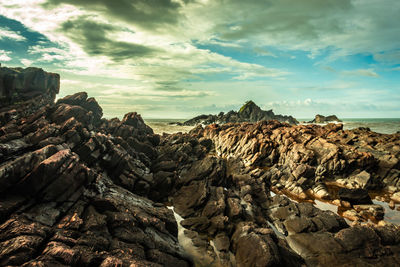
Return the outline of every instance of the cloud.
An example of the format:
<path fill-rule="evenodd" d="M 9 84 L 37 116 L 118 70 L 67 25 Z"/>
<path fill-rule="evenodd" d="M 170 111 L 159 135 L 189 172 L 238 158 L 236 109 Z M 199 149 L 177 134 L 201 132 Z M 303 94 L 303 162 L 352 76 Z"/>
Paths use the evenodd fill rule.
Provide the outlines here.
<path fill-rule="evenodd" d="M 333 73 L 337 73 L 337 70 L 329 66 L 324 66 L 322 67 L 325 71 L 326 70 Z"/>
<path fill-rule="evenodd" d="M 69 59 L 69 55 L 67 51 L 59 48 L 53 47 L 45 47 L 40 45 L 36 45 L 34 46 L 30 46 L 27 52 L 31 55 L 37 55 L 41 56 L 35 61 L 51 62 L 56 61 L 64 61 Z"/>
<path fill-rule="evenodd" d="M 61 26 L 61 30 L 72 40 L 81 45 L 88 54 L 93 56 L 102 55 L 107 56 L 117 62 L 138 57 L 148 56 L 157 50 L 150 47 L 134 43 L 119 41 L 114 39 L 110 36 L 113 32 L 118 31 L 118 27 L 102 22 L 95 21 L 85 16 L 80 16 L 80 17 L 66 21 Z"/>
<path fill-rule="evenodd" d="M 3 62 L 10 61 L 12 60 L 12 58 L 8 56 L 12 53 L 10 51 L 0 50 L 0 61 L 5 61 Z"/>
<path fill-rule="evenodd" d="M 64 4 L 68 4 L 77 6 L 83 9 L 101 14 L 107 17 L 116 18 L 130 24 L 134 24 L 146 29 L 160 30 L 167 25 L 177 23 L 182 15 L 180 11 L 182 7 L 187 1 L 159 0 L 137 0 L 133 1 L 119 0 L 115 0 L 111 1 L 107 0 L 89 0 L 85 1 L 77 0 L 49 0 L 43 5 L 49 9 Z"/>
<path fill-rule="evenodd" d="M 28 59 L 21 59 L 20 62 L 26 67 L 28 67 L 32 65 L 33 63 L 33 61 Z"/>
<path fill-rule="evenodd" d="M 260 47 L 256 47 L 252 49 L 254 50 L 253 51 L 258 55 L 263 56 L 270 56 L 276 58 L 277 58 L 277 55 L 276 55 L 270 51 L 267 50 L 267 49 Z"/>
<path fill-rule="evenodd" d="M 26 41 L 26 38 L 23 36 L 18 32 L 11 31 L 10 29 L 1 27 L 0 30 L 0 40 L 5 39 L 10 39 L 16 41 Z"/>
<path fill-rule="evenodd" d="M 375 77 L 379 77 L 379 75 L 372 69 L 355 69 L 357 70 L 342 71 L 341 74 L 345 75 L 354 76 L 358 76 Z"/>
<path fill-rule="evenodd" d="M 329 66 L 323 66 L 322 69 L 326 70 L 332 73 L 339 74 L 347 76 L 355 76 L 374 77 L 379 77 L 379 73 L 378 75 L 375 70 L 371 68 L 367 69 L 359 69 L 342 71 L 338 71 L 335 69 Z M 346 87 L 347 89 L 347 86 Z"/>
<path fill-rule="evenodd" d="M 400 50 L 394 50 L 392 51 L 387 51 L 374 54 L 374 58 L 375 60 L 391 64 L 399 64 L 400 62 Z"/>
<path fill-rule="evenodd" d="M 63 89 L 71 93 L 79 89 L 87 90 L 109 106 L 124 102 L 128 106 L 127 98 L 138 100 L 142 107 L 162 107 L 180 105 L 184 102 L 183 109 L 194 106 L 205 107 L 216 101 L 229 105 L 235 105 L 251 98 L 263 99 L 264 103 L 277 100 L 311 99 L 301 104 L 310 108 L 321 108 L 313 103 L 324 97 L 332 99 L 354 92 L 353 96 L 378 84 L 372 84 L 367 77 L 379 77 L 386 79 L 387 74 L 383 70 L 393 69 L 399 66 L 400 29 L 397 17 L 400 12 L 400 1 L 388 0 L 384 3 L 376 0 L 279 0 L 275 1 L 241 0 L 107 0 L 26 0 L 0 0 L 0 15 L 19 21 L 33 32 L 41 33 L 48 42 L 44 43 L 29 43 L 29 48 L 24 47 L 17 53 L 27 52 L 21 64 L 29 65 L 32 61 L 52 71 L 61 73 L 66 82 Z M 397 84 L 387 82 L 386 86 L 396 93 Z M 22 34 L 12 31 L 29 39 L 29 34 L 21 30 Z M 15 39 L 13 44 L 25 43 Z M 321 67 L 330 72 L 321 71 Z M 113 87 L 117 84 L 123 87 Z"/>
<path fill-rule="evenodd" d="M 377 60 L 382 60 L 386 50 L 398 54 L 400 45 L 400 31 L 399 22 L 397 18 L 400 11 L 400 2 L 393 0 L 387 0 L 384 5 L 381 1 L 371 0 L 329 0 L 325 1 L 313 0 L 291 1 L 293 0 L 267 1 L 249 0 L 250 1 L 231 0 L 209 1 L 205 4 L 190 8 L 186 7 L 190 12 L 188 16 L 191 20 L 200 21 L 195 18 L 201 13 L 205 25 L 201 27 L 204 36 L 213 35 L 226 42 L 241 40 L 252 46 L 274 47 L 285 50 L 301 50 L 309 52 L 311 57 L 318 56 L 324 49 L 332 49 L 330 56 L 334 59 L 360 53 L 365 53 L 376 55 Z M 400 57 L 395 60 L 400 63 Z"/>

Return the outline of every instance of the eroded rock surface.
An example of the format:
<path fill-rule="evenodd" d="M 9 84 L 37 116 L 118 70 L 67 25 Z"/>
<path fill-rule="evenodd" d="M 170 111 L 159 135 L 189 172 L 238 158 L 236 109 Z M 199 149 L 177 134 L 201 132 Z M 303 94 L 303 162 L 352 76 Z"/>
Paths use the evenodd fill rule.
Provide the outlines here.
<path fill-rule="evenodd" d="M 314 126 L 294 126 L 276 121 L 238 124 L 212 125 L 205 128 L 199 127 L 187 134 L 157 135 L 144 122 L 139 114 L 132 112 L 125 115 L 122 120 L 102 118 L 102 110 L 95 99 L 82 92 L 54 101 L 44 88 L 33 98 L 3 106 L 0 121 L 0 266 L 190 266 L 194 265 L 233 266 L 320 266 L 361 265 L 395 266 L 400 264 L 400 238 L 398 226 L 386 223 L 349 226 L 343 218 L 332 212 L 322 211 L 307 203 L 298 203 L 279 195 L 271 197 L 270 189 L 288 192 L 302 199 L 312 195 L 346 206 L 357 217 L 382 215 L 379 206 L 372 206 L 364 192 L 374 189 L 384 189 L 391 192 L 392 202 L 399 196 L 399 135 L 381 135 L 363 129 L 343 131 L 341 125 Z M 348 188 L 333 196 L 327 188 L 330 182 Z M 185 245 L 178 242 L 178 232 L 183 230 L 188 241 Z M 179 226 L 176 221 L 174 212 L 183 217 Z M 207 259 L 206 263 L 195 255 L 204 255 Z"/>
<path fill-rule="evenodd" d="M 146 197 L 155 183 L 154 176 L 150 169 L 158 153 L 156 148 L 160 137 L 154 134 L 137 113 L 128 113 L 122 121 L 102 119 L 102 110 L 94 98 L 88 98 L 87 93 L 78 93 L 53 102 L 59 80 L 58 75 L 48 74 L 39 69 L 9 70 L 5 76 L 5 80 L 6 92 L 35 92 L 36 97 L 23 103 L 11 104 L 2 108 L 7 115 L 2 116 L 0 127 L 0 265 L 35 266 L 191 266 L 191 261 L 185 254 L 177 240 L 177 225 L 172 212 L 163 205 L 152 201 Z"/>
<path fill-rule="evenodd" d="M 369 190 L 384 190 L 394 194 L 400 190 L 400 134 L 380 134 L 363 129 L 343 130 L 342 124 L 329 124 L 323 127 L 315 125 L 301 125 L 295 126 L 273 121 L 267 122 L 263 121 L 258 123 L 251 123 L 216 125 L 211 125 L 203 129 L 199 127 L 193 130 L 192 134 L 213 140 L 218 154 L 225 157 L 230 156 L 240 157 L 247 166 L 260 168 L 264 169 L 271 185 L 279 189 L 285 189 L 300 197 L 308 191 L 319 198 L 331 198 L 325 187 L 326 183 L 335 183 L 340 186 L 352 189 L 359 188 Z"/>

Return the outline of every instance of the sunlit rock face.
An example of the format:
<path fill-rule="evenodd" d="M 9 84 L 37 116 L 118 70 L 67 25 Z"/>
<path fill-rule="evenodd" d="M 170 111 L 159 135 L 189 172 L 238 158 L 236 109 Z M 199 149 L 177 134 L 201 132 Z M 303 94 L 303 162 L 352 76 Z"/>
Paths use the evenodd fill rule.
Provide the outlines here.
<path fill-rule="evenodd" d="M 138 113 L 127 113 L 122 120 L 102 118 L 102 109 L 95 99 L 82 92 L 60 99 L 55 103 L 53 93 L 58 92 L 56 74 L 48 74 L 38 70 L 26 76 L 25 85 L 36 84 L 23 90 L 25 97 L 35 91 L 34 97 L 14 100 L 2 105 L 0 115 L 0 266 L 209 266 L 263 266 L 370 265 L 395 266 L 399 264 L 400 246 L 399 227 L 382 220 L 377 224 L 349 226 L 344 218 L 333 212 L 320 210 L 309 203 L 297 203 L 282 195 L 271 196 L 271 191 L 290 194 L 300 200 L 306 200 L 310 197 L 324 199 L 347 209 L 343 212 L 359 221 L 366 217 L 382 217 L 382 210 L 375 204 L 371 204 L 370 191 L 385 189 L 395 201 L 400 191 L 399 181 L 399 135 L 382 135 L 363 129 L 343 131 L 341 125 L 315 126 L 295 126 L 277 121 L 201 126 L 186 134 L 156 135 Z M 330 181 L 343 188 L 334 194 L 329 188 Z M 2 73 L 14 73 L 14 69 L 1 68 Z M 17 90 L 19 85 L 2 91 Z M 175 218 L 183 219 L 178 226 Z M 186 239 L 182 243 L 182 232 Z"/>

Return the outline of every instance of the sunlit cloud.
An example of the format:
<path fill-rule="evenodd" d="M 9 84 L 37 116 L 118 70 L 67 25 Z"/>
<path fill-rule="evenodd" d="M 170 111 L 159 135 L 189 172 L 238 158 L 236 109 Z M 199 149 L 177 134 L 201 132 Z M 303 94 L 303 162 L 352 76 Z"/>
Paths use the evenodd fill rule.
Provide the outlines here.
<path fill-rule="evenodd" d="M 3 61 L 3 62 L 10 61 L 11 59 L 10 54 L 11 56 L 11 52 L 10 51 L 0 50 L 0 62 Z"/>
<path fill-rule="evenodd" d="M 20 62 L 21 62 L 23 66 L 28 67 L 32 65 L 33 63 L 33 61 L 28 59 L 21 59 Z"/>
<path fill-rule="evenodd" d="M 27 39 L 20 34 L 21 33 L 15 32 L 14 32 L 6 28 L 4 28 L 0 27 L 0 40 L 5 39 L 10 39 L 16 41 L 24 41 Z"/>

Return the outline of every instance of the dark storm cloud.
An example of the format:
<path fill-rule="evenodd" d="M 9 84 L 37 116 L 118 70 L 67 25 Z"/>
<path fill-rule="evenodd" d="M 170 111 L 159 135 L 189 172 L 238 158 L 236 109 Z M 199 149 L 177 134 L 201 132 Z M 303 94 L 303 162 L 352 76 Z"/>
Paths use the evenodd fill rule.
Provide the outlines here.
<path fill-rule="evenodd" d="M 130 23 L 146 28 L 155 29 L 168 24 L 174 24 L 179 20 L 181 4 L 170 0 L 83 0 L 48 0 L 43 6 L 50 8 L 55 5 L 66 4 L 82 7 L 89 11 L 94 11 L 102 13 L 124 21 Z M 189 1 L 184 1 L 185 3 Z"/>
<path fill-rule="evenodd" d="M 81 45 L 84 51 L 90 55 L 96 56 L 101 55 L 107 56 L 117 62 L 132 58 L 148 56 L 157 51 L 156 49 L 142 45 L 126 42 L 113 40 L 108 35 L 119 29 L 109 24 L 106 24 L 91 20 L 88 17 L 84 16 L 83 17 L 79 17 L 73 20 L 68 20 L 61 25 L 61 30 L 71 39 Z"/>

